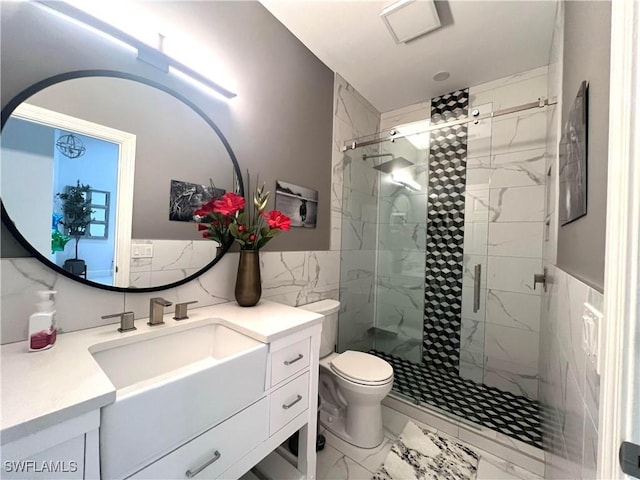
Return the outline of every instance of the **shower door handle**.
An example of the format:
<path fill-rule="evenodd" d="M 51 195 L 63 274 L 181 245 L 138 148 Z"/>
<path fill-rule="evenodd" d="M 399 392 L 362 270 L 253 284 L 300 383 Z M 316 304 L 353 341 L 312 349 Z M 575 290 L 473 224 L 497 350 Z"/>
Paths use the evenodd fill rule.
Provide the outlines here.
<path fill-rule="evenodd" d="M 474 268 L 474 281 L 473 312 L 475 313 L 479 311 L 480 307 L 480 297 L 481 275 L 481 264 L 476 264 Z"/>

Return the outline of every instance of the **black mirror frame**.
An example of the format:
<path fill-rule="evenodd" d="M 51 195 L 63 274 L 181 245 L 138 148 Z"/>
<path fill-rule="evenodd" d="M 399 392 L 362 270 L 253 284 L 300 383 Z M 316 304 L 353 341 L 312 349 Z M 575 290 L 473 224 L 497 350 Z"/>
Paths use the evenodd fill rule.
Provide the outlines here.
<path fill-rule="evenodd" d="M 196 105 L 181 94 L 164 85 L 137 75 L 111 70 L 78 70 L 52 76 L 38 82 L 25 89 L 8 102 L 1 112 L 0 133 L 14 110 L 27 99 L 38 92 L 50 86 L 67 80 L 97 76 L 118 78 L 135 81 L 158 89 L 167 93 L 188 106 L 198 114 L 215 132 L 223 144 L 232 162 L 237 184 L 238 194 L 244 197 L 244 187 L 242 175 L 235 155 L 229 143 L 217 125 Z M 4 207 L 4 202 L 0 199 L 1 215 L 2 221 L 17 240 L 30 254 L 46 266 L 70 279 L 86 285 L 104 290 L 127 293 L 139 293 L 154 292 L 173 288 L 188 283 L 213 267 L 224 256 L 231 246 L 233 239 L 222 246 L 220 253 L 209 263 L 193 274 L 178 281 L 166 285 L 142 288 L 118 287 L 97 283 L 72 274 L 49 260 L 31 245 L 29 241 L 22 235 Z"/>

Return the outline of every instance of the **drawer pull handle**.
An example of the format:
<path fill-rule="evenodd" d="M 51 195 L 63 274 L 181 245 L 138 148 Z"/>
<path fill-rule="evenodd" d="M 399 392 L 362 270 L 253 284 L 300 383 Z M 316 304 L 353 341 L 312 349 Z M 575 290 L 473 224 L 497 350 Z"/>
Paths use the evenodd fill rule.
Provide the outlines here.
<path fill-rule="evenodd" d="M 193 478 L 210 465 L 217 461 L 221 456 L 220 452 L 216 450 L 212 458 L 193 471 L 189 469 L 188 471 L 187 469 L 186 474 L 185 474 L 187 478 Z"/>
<path fill-rule="evenodd" d="M 282 408 L 286 410 L 292 407 L 300 401 L 301 401 L 303 397 L 301 395 L 297 395 L 297 397 L 294 401 L 289 404 L 284 404 L 283 403 Z"/>
<path fill-rule="evenodd" d="M 298 354 L 298 356 L 292 360 L 288 360 L 284 361 L 284 365 L 288 366 L 302 359 L 303 358 L 303 354 Z"/>

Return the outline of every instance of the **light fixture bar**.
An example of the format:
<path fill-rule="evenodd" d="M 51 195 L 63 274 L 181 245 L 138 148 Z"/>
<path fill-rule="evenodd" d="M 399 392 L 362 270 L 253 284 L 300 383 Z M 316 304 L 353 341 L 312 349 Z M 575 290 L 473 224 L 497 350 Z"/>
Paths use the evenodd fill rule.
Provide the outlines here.
<path fill-rule="evenodd" d="M 234 98 L 238 95 L 198 72 L 160 51 L 150 46 L 131 35 L 96 17 L 63 1 L 53 0 L 37 0 L 37 2 L 47 7 L 108 35 L 136 49 L 140 60 L 150 64 L 166 73 L 170 67 L 186 75 L 228 99 Z"/>

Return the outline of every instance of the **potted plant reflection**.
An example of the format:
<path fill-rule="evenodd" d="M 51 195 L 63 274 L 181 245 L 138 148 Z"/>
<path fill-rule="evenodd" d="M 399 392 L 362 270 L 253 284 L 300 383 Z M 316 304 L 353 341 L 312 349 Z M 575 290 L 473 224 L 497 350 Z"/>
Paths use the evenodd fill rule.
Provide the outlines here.
<path fill-rule="evenodd" d="M 75 258 L 65 260 L 63 267 L 65 270 L 75 275 L 84 275 L 86 279 L 86 264 L 84 260 L 78 258 L 78 243 L 86 234 L 87 229 L 92 220 L 91 215 L 93 211 L 90 207 L 89 192 L 91 187 L 89 185 L 81 184 L 78 179 L 76 186 L 67 186 L 64 192 L 55 194 L 62 200 L 62 210 L 64 217 L 59 221 L 65 228 L 65 233 L 69 236 L 75 238 Z"/>

